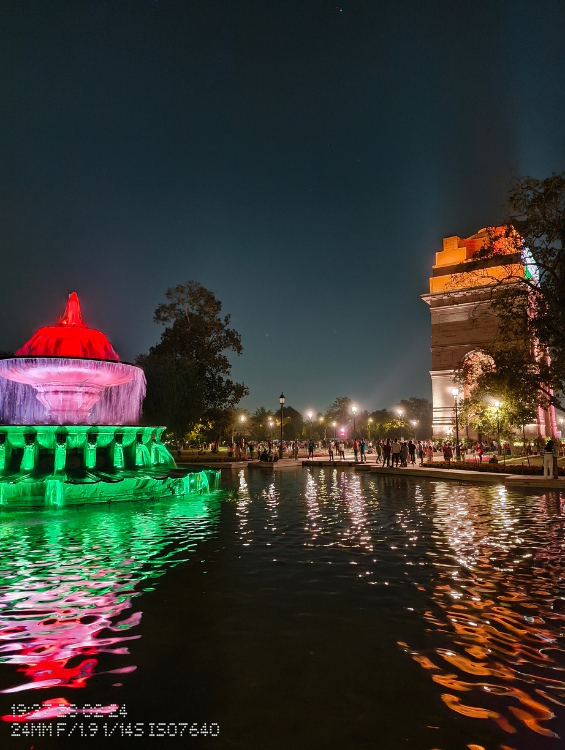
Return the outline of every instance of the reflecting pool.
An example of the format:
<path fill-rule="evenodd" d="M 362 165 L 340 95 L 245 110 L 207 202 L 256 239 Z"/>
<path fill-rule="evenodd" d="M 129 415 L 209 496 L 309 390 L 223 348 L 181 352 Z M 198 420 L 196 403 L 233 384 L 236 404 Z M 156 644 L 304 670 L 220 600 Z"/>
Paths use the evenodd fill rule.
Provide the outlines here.
<path fill-rule="evenodd" d="M 565 659 L 564 498 L 555 493 L 538 496 L 506 492 L 504 488 L 408 479 L 313 467 L 279 472 L 224 473 L 219 491 L 161 501 L 0 516 L 0 732 L 0 746 L 25 748 L 154 746 L 238 748 L 457 748 L 515 750 L 560 747 L 565 735 Z"/>

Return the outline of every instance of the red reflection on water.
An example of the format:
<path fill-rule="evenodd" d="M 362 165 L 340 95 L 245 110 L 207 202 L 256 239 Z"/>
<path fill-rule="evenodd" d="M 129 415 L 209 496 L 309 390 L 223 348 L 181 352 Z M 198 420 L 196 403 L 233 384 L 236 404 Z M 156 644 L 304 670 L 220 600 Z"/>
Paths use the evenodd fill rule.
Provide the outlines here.
<path fill-rule="evenodd" d="M 82 688 L 93 674 L 97 663 L 94 656 L 100 653 L 127 654 L 129 649 L 120 644 L 141 637 L 136 635 L 125 637 L 122 632 L 139 624 L 142 612 L 137 612 L 116 624 L 116 618 L 131 606 L 130 597 L 110 592 L 98 594 L 91 589 L 98 587 L 108 588 L 108 580 L 98 582 L 92 581 L 81 591 L 76 590 L 76 581 L 64 583 L 47 591 L 28 591 L 22 600 L 13 602 L 13 592 L 8 591 L 0 595 L 0 611 L 10 609 L 10 615 L 0 616 L 0 655 L 4 662 L 20 665 L 19 669 L 30 681 L 1 691 L 7 693 L 58 686 L 70 688 Z M 121 633 L 120 635 L 102 637 L 102 631 Z M 85 656 L 78 664 L 69 666 L 70 660 Z"/>

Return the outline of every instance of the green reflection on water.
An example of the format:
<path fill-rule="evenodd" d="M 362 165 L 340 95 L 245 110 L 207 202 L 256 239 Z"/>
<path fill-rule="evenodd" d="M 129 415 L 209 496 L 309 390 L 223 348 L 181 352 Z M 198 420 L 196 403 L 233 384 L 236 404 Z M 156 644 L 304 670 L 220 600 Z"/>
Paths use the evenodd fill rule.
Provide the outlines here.
<path fill-rule="evenodd" d="M 180 497 L 161 502 L 130 503 L 103 508 L 97 507 L 18 514 L 5 517 L 0 524 L 0 663 L 16 665 L 26 678 L 3 692 L 55 687 L 83 687 L 96 670 L 97 655 L 104 652 L 123 657 L 128 655 L 127 641 L 142 636 L 131 631 L 140 623 L 141 611 L 130 612 L 133 597 L 153 588 L 152 580 L 164 574 L 169 567 L 189 558 L 196 545 L 213 532 L 217 524 L 220 499 L 216 493 Z M 135 667 L 120 660 L 117 671 L 132 671 Z"/>

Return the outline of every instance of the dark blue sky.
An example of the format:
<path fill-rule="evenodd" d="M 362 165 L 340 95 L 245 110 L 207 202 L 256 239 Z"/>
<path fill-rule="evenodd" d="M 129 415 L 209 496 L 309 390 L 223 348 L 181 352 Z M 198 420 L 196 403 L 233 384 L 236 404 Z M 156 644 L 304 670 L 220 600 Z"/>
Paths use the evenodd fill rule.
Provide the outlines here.
<path fill-rule="evenodd" d="M 38 327 L 61 315 L 68 291 L 78 291 L 87 323 L 105 331 L 124 360 L 131 360 L 157 340 L 161 332 L 151 318 L 167 287 L 193 278 L 214 291 L 243 337 L 244 354 L 234 362 L 234 374 L 251 388 L 245 406 L 275 405 L 282 388 L 293 407 L 324 410 L 337 395 L 350 395 L 363 408 L 383 408 L 412 395 L 430 396 L 429 311 L 418 295 L 427 291 L 431 265 L 445 235 L 466 236 L 502 218 L 508 184 L 515 172 L 543 176 L 565 168 L 565 5 L 564 1 L 411 2 L 253 2 L 221 0 L 125 0 L 106 2 L 4 0 L 0 8 L 0 349 L 17 348 Z"/>

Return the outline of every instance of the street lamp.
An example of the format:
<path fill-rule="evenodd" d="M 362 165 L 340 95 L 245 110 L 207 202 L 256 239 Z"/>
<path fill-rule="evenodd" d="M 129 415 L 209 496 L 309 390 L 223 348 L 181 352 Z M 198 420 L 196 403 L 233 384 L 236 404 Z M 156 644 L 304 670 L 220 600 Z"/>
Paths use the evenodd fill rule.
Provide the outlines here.
<path fill-rule="evenodd" d="M 353 406 L 352 409 L 354 424 L 354 441 L 356 438 L 356 415 L 357 407 Z"/>
<path fill-rule="evenodd" d="M 494 403 L 495 407 L 497 411 L 497 432 L 498 450 L 498 454 L 501 455 L 500 434 L 500 417 L 499 415 L 500 401 L 496 400 Z"/>
<path fill-rule="evenodd" d="M 457 460 L 460 460 L 460 447 L 459 443 L 458 422 L 458 402 L 459 388 L 452 388 L 452 394 L 454 398 L 455 407 L 456 429 L 456 456 Z"/>
<path fill-rule="evenodd" d="M 312 435 L 312 424 L 313 412 L 311 411 L 308 412 L 308 417 L 310 425 L 309 424 L 310 439 L 311 441 Z"/>
<path fill-rule="evenodd" d="M 324 425 L 324 442 L 327 438 L 327 427 L 324 422 L 324 418 L 323 416 L 319 418 L 319 421 L 323 423 Z"/>
<path fill-rule="evenodd" d="M 281 410 L 280 433 L 279 457 L 279 459 L 283 459 L 283 408 L 285 401 L 284 393 L 281 393 L 279 400 Z"/>
<path fill-rule="evenodd" d="M 412 420 L 412 422 L 414 429 L 414 439 L 416 442 L 416 428 L 418 424 L 418 420 Z"/>
<path fill-rule="evenodd" d="M 368 420 L 368 439 L 370 442 L 370 436 L 371 424 L 373 420 L 374 419 L 370 418 Z"/>
<path fill-rule="evenodd" d="M 398 409 L 397 411 L 398 413 L 400 422 L 402 423 L 402 419 L 403 411 L 402 409 Z M 402 441 L 402 425 L 400 425 L 400 438 Z"/>
<path fill-rule="evenodd" d="M 269 419 L 268 423 L 270 430 L 270 437 L 272 441 L 272 430 L 274 423 L 272 419 Z"/>
<path fill-rule="evenodd" d="M 333 420 L 332 424 L 334 428 L 334 441 L 336 438 L 336 422 L 334 421 Z"/>

